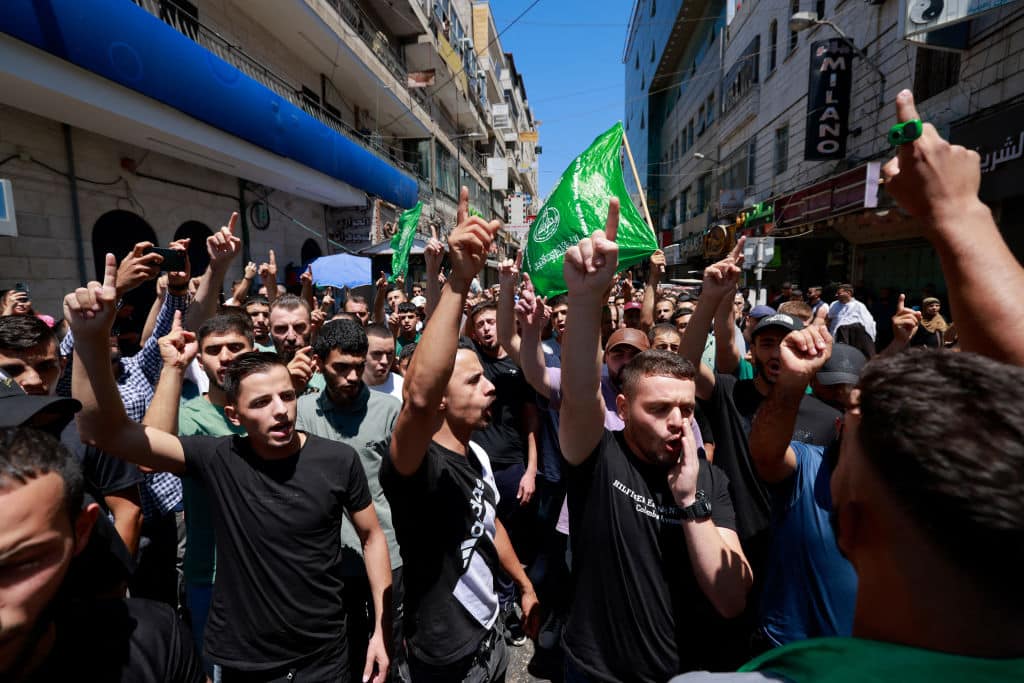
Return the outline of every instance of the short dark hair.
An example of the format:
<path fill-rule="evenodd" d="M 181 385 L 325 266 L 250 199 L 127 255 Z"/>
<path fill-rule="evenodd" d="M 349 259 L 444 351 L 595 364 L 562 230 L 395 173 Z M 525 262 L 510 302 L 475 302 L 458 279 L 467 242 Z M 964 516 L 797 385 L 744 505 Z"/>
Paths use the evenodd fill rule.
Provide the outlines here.
<path fill-rule="evenodd" d="M 854 291 L 854 285 L 847 283 L 843 283 L 836 286 L 836 291 L 845 290 L 850 291 L 852 294 Z"/>
<path fill-rule="evenodd" d="M 345 301 L 346 304 L 351 302 L 351 303 L 367 305 L 366 297 L 356 294 L 350 293 L 347 297 Z"/>
<path fill-rule="evenodd" d="M 313 345 L 313 350 L 323 362 L 333 349 L 343 354 L 356 356 L 365 356 L 368 350 L 368 344 L 367 335 L 360 323 L 355 320 L 332 320 L 323 325 Z"/>
<path fill-rule="evenodd" d="M 672 352 L 660 350 L 647 350 L 633 357 L 622 370 L 621 379 L 622 392 L 628 396 L 632 396 L 640 382 L 644 377 L 659 376 L 672 377 L 683 380 L 694 380 L 696 373 L 694 367 L 691 362 Z"/>
<path fill-rule="evenodd" d="M 497 310 L 497 306 L 496 302 L 488 300 L 479 302 L 471 308 L 468 318 L 471 325 L 475 323 L 476 317 L 481 313 L 487 310 Z"/>
<path fill-rule="evenodd" d="M 567 294 L 560 294 L 550 298 L 547 302 L 547 306 L 552 309 L 558 306 L 567 305 L 568 303 L 568 298 Z"/>
<path fill-rule="evenodd" d="M 865 455 L 896 500 L 931 544 L 995 599 L 1010 597 L 1019 605 L 1024 601 L 1024 593 L 1019 582 L 1019 568 L 1024 561 L 1024 368 L 1001 363 L 977 354 L 935 350 L 922 350 L 876 358 L 867 364 L 859 381 L 861 424 L 856 434 Z"/>
<path fill-rule="evenodd" d="M 457 350 L 470 350 L 476 353 L 477 348 L 474 342 L 468 337 L 464 336 L 460 336 L 458 341 Z"/>
<path fill-rule="evenodd" d="M 399 361 L 409 358 L 411 358 L 417 347 L 417 342 L 410 342 L 410 343 L 403 345 L 398 357 Z"/>
<path fill-rule="evenodd" d="M 12 481 L 21 484 L 49 473 L 57 474 L 63 480 L 65 503 L 71 522 L 78 518 L 84 498 L 84 479 L 79 462 L 58 439 L 48 433 L 28 427 L 10 427 L 0 429 L 0 490 L 8 487 Z"/>
<path fill-rule="evenodd" d="M 211 334 L 222 334 L 230 332 L 238 333 L 244 336 L 250 345 L 254 345 L 254 335 L 252 322 L 248 315 L 238 312 L 227 312 L 209 318 L 200 328 L 198 332 L 198 340 L 201 344 L 204 339 Z"/>
<path fill-rule="evenodd" d="M 655 325 L 650 329 L 648 334 L 649 340 L 653 343 L 656 336 L 660 333 L 670 333 L 682 337 L 676 326 L 670 323 L 660 323 Z"/>
<path fill-rule="evenodd" d="M 417 309 L 416 305 L 407 301 L 405 301 L 398 304 L 396 312 L 401 314 L 408 313 L 416 313 Z"/>
<path fill-rule="evenodd" d="M 802 319 L 810 318 L 813 312 L 809 304 L 802 301 L 797 301 L 793 300 L 784 302 L 779 305 L 777 312 L 792 316 L 798 318 Z"/>
<path fill-rule="evenodd" d="M 388 327 L 378 323 L 368 325 L 365 329 L 365 332 L 368 337 L 385 338 L 393 338 L 393 335 Z"/>
<path fill-rule="evenodd" d="M 399 291 L 404 295 L 406 294 L 403 286 L 399 284 L 393 284 L 388 287 L 387 294 L 389 294 L 394 291 Z"/>
<path fill-rule="evenodd" d="M 225 377 L 223 382 L 227 403 L 233 404 L 237 400 L 241 381 L 250 375 L 267 371 L 273 367 L 278 366 L 287 368 L 287 364 L 276 353 L 253 351 L 241 354 L 235 358 L 226 370 Z"/>
<path fill-rule="evenodd" d="M 677 320 L 685 315 L 691 315 L 695 310 L 691 307 L 684 307 L 676 309 L 673 313 L 671 317 L 672 322 Z"/>
<path fill-rule="evenodd" d="M 52 329 L 37 317 L 29 315 L 9 315 L 0 317 L 0 349 L 20 351 L 31 349 L 49 341 L 57 342 L 57 338 Z"/>
<path fill-rule="evenodd" d="M 309 303 L 304 299 L 294 294 L 286 293 L 276 299 L 271 306 L 271 309 L 283 308 L 289 310 L 293 310 L 297 308 L 304 308 L 309 313 L 311 310 Z"/>
<path fill-rule="evenodd" d="M 247 298 L 242 307 L 245 309 L 251 305 L 258 304 L 270 307 L 270 301 L 265 297 L 261 295 L 255 295 Z"/>

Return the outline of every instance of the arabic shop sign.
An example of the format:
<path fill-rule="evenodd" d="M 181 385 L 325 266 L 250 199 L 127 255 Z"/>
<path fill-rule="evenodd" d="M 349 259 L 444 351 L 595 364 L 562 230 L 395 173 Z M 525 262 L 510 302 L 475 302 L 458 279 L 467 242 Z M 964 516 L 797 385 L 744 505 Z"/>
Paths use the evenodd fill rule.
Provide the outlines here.
<path fill-rule="evenodd" d="M 955 123 L 951 126 L 950 137 L 952 142 L 977 151 L 981 157 L 982 178 L 980 195 L 983 200 L 996 201 L 1008 197 L 1024 194 L 1024 188 L 1020 180 L 1024 172 L 1024 102 L 988 114 L 977 116 Z"/>
<path fill-rule="evenodd" d="M 810 64 L 804 159 L 809 160 L 829 160 L 844 159 L 846 152 L 852 80 L 851 74 L 853 53 L 849 45 L 840 39 L 834 38 L 812 43 L 810 53 Z"/>

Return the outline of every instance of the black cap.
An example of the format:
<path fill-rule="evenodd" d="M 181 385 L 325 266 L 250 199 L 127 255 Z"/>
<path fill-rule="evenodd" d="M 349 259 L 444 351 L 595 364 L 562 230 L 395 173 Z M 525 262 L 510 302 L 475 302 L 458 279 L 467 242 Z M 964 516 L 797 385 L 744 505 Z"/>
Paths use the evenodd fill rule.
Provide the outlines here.
<path fill-rule="evenodd" d="M 854 386 L 858 382 L 860 373 L 868 360 L 859 349 L 847 344 L 837 343 L 833 345 L 832 354 L 828 360 L 816 374 L 817 381 L 823 385 L 849 384 Z"/>
<path fill-rule="evenodd" d="M 783 329 L 787 332 L 802 330 L 804 326 L 803 322 L 799 319 L 784 313 L 777 313 L 761 319 L 753 331 L 751 336 L 755 337 L 764 330 L 768 328 L 779 328 Z"/>
<path fill-rule="evenodd" d="M 37 415 L 44 412 L 64 418 L 66 424 L 82 406 L 76 399 L 53 396 L 39 396 L 26 394 L 15 380 L 7 377 L 0 379 L 0 428 L 21 426 Z"/>

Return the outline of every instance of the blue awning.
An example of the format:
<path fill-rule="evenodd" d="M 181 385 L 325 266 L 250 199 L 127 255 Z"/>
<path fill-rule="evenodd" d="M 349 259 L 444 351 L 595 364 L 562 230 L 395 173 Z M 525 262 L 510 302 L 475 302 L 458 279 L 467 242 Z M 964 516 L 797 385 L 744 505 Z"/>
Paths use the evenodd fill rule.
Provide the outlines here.
<path fill-rule="evenodd" d="M 419 200 L 416 180 L 269 89 L 128 0 L 6 0 L 0 18 L 1 31 L 267 150 L 290 159 L 407 209 Z"/>

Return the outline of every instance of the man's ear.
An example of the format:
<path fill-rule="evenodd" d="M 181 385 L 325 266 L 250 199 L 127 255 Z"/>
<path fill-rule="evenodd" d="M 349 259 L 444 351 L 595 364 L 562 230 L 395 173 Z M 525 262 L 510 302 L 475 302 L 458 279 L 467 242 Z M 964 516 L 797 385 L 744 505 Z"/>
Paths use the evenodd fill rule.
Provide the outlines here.
<path fill-rule="evenodd" d="M 100 511 L 99 505 L 95 503 L 91 503 L 82 509 L 74 523 L 75 539 L 74 555 L 76 556 L 82 552 L 87 546 L 93 528 Z"/>
<path fill-rule="evenodd" d="M 617 414 L 624 422 L 628 413 L 628 400 L 625 395 L 620 393 L 616 397 L 616 404 Z"/>
<path fill-rule="evenodd" d="M 241 422 L 234 404 L 229 403 L 224 405 L 224 412 L 226 417 L 232 424 L 236 426 L 240 426 Z"/>

